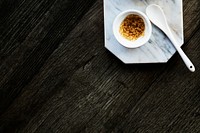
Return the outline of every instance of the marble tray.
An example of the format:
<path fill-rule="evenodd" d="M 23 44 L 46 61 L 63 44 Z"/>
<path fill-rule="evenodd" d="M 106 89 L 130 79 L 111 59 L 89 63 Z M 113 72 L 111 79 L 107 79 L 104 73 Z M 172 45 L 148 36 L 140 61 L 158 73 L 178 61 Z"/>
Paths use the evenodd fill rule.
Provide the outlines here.
<path fill-rule="evenodd" d="M 120 45 L 115 38 L 112 31 L 112 24 L 114 20 L 115 17 L 121 12 L 128 9 L 136 9 L 141 11 L 145 13 L 145 11 L 146 7 L 150 4 L 157 4 L 161 6 L 166 14 L 167 20 L 174 35 L 181 47 L 181 44 L 182 46 L 184 40 L 183 33 L 183 19 L 182 4 L 182 0 L 104 0 L 104 15 L 105 37 L 105 47 L 123 62 L 128 64 L 131 63 L 164 63 L 168 61 L 176 51 L 170 41 L 163 32 L 153 25 L 153 32 L 151 37 L 148 43 L 147 43 L 143 46 L 139 48 L 133 49 L 128 49 Z"/>

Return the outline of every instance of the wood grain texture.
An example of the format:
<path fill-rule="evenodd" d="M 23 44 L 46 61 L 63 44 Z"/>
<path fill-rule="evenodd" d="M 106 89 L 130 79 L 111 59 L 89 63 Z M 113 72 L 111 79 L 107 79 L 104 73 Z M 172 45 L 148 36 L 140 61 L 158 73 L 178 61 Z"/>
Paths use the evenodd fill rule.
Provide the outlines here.
<path fill-rule="evenodd" d="M 7 132 L 85 132 L 189 132 L 196 133 L 200 132 L 200 99 L 199 86 L 200 49 L 199 45 L 200 31 L 200 1 L 196 0 L 184 0 L 184 10 L 185 44 L 183 49 L 195 64 L 197 71 L 193 74 L 189 72 L 177 54 L 166 64 L 125 65 L 121 62 L 104 48 L 103 21 L 103 0 L 94 1 L 90 0 L 85 1 L 59 0 L 54 1 L 42 0 L 22 0 L 12 1 L 0 1 L 0 10 L 4 13 L 0 13 L 0 42 L 0 107 L 0 132 Z"/>
<path fill-rule="evenodd" d="M 38 4 L 37 9 L 33 9 L 29 7 L 36 7 L 33 5 L 25 4 L 25 7 L 21 6 L 26 11 L 24 17 L 21 15 L 17 16 L 16 19 L 23 22 L 24 20 L 28 19 L 27 16 L 33 19 L 39 20 L 39 16 L 35 16 L 35 18 L 29 14 L 35 10 L 35 14 L 44 15 L 39 22 L 34 24 L 36 26 L 31 29 L 30 25 L 33 25 L 32 21 L 28 20 L 23 23 L 19 22 L 19 26 L 15 19 L 15 15 L 10 21 L 10 19 L 5 23 L 5 30 L 9 32 L 2 32 L 1 55 L 1 62 L 4 62 L 1 66 L 1 83 L 3 90 L 0 91 L 6 90 L 6 92 L 0 94 L 1 99 L 0 108 L 1 106 L 0 112 L 4 111 L 5 106 L 11 102 L 12 98 L 7 97 L 7 95 L 14 98 L 20 91 L 23 86 L 35 75 L 46 60 L 53 51 L 57 48 L 60 43 L 64 38 L 73 28 L 78 22 L 78 21 L 82 16 L 85 11 L 89 9 L 86 8 L 90 7 L 93 1 L 83 2 L 75 2 L 63 0 L 53 4 L 50 11 L 42 11 L 43 14 L 39 13 L 41 9 L 40 6 L 40 0 Z M 7 25 L 8 23 L 11 28 L 13 31 L 16 26 L 18 30 L 14 32 L 20 32 L 18 33 L 12 33 Z M 18 42 L 16 44 L 15 40 L 22 39 L 22 35 L 25 39 L 22 43 Z M 43 7 L 48 8 L 47 2 L 46 0 Z M 6 36 L 12 39 L 7 39 L 6 43 L 3 41 L 6 40 Z M 14 21 L 13 26 L 11 20 Z M 5 55 L 8 58 L 4 59 Z M 34 4 L 35 1 L 30 4 Z M 74 12 L 73 9 L 77 9 Z M 12 69 L 8 68 L 12 67 Z"/>

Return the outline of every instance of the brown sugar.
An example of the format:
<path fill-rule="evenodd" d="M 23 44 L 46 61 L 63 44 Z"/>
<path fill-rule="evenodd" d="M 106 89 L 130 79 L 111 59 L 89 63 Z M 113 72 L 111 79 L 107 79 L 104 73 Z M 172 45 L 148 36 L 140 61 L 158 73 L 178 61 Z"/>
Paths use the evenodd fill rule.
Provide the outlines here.
<path fill-rule="evenodd" d="M 138 39 L 139 37 L 144 36 L 144 34 L 145 26 L 144 21 L 140 16 L 132 14 L 130 15 L 128 15 L 123 21 L 120 26 L 120 34 L 127 39 L 131 41 L 134 40 Z"/>

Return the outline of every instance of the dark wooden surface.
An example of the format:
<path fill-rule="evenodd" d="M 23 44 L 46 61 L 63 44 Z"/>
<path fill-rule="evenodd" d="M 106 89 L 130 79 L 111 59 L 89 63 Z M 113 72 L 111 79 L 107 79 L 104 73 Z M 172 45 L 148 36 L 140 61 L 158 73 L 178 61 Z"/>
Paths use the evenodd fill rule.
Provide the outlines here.
<path fill-rule="evenodd" d="M 103 0 L 57 0 L 53 1 L 47 0 L 0 0 L 0 132 L 21 132 L 25 133 L 42 132 L 92 132 L 137 132 L 152 133 L 169 132 L 200 133 L 200 15 L 200 0 L 183 0 L 184 4 L 184 20 L 185 42 L 183 49 L 194 63 L 197 69 L 195 73 L 190 73 L 183 63 L 178 54 L 175 54 L 171 60 L 166 64 L 125 65 L 104 48 L 103 9 Z"/>

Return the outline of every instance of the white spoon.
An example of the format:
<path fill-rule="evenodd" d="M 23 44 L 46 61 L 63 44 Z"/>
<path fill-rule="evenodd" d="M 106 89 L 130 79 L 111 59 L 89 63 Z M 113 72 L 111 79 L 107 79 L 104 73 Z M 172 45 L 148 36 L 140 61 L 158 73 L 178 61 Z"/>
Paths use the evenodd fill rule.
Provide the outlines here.
<path fill-rule="evenodd" d="M 146 9 L 146 13 L 149 18 L 151 21 L 153 23 L 163 31 L 168 37 L 174 45 L 174 46 L 182 58 L 184 62 L 190 71 L 193 72 L 195 71 L 195 68 L 193 64 L 183 51 L 180 46 L 175 39 L 167 23 L 167 21 L 164 13 L 160 6 L 153 4 L 151 5 L 149 5 Z"/>

